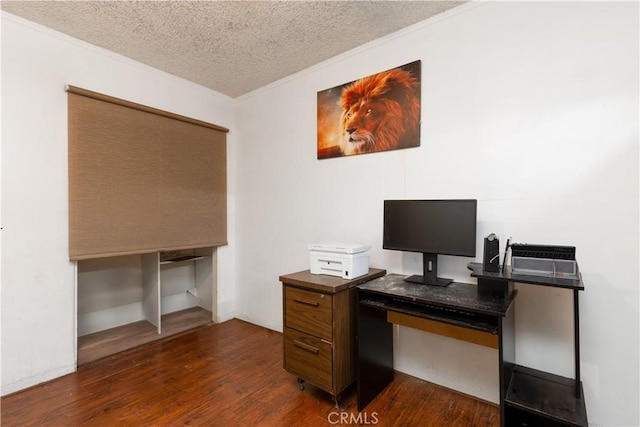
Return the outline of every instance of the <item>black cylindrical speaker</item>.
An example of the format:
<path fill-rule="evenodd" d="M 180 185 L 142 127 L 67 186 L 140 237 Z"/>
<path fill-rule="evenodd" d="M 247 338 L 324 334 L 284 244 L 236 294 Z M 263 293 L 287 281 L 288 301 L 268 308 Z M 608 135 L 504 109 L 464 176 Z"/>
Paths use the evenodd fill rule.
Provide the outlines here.
<path fill-rule="evenodd" d="M 499 240 L 497 236 L 492 233 L 484 239 L 484 254 L 483 263 L 484 271 L 491 272 L 499 272 Z"/>

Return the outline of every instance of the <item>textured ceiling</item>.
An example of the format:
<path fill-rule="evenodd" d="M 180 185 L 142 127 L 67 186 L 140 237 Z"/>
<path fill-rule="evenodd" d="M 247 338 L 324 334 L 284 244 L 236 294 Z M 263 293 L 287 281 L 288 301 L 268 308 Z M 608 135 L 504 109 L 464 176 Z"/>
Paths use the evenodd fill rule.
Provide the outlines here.
<path fill-rule="evenodd" d="M 231 97 L 239 96 L 375 39 L 464 3 L 455 1 L 156 1 L 3 1 L 0 6 L 5 11 L 199 84 Z"/>

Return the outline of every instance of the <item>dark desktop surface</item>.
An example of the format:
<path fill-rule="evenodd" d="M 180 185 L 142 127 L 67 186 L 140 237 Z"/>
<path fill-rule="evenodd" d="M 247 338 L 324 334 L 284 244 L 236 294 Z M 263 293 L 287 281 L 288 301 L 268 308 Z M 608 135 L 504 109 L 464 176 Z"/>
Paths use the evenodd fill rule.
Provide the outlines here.
<path fill-rule="evenodd" d="M 480 293 L 477 286 L 472 284 L 454 282 L 445 287 L 420 284 L 408 282 L 404 280 L 407 276 L 396 274 L 389 274 L 358 286 L 359 291 L 376 294 L 392 305 L 394 297 L 399 301 L 410 301 L 423 304 L 429 304 L 449 308 L 496 316 L 505 316 L 515 296 L 515 291 L 506 298 Z"/>

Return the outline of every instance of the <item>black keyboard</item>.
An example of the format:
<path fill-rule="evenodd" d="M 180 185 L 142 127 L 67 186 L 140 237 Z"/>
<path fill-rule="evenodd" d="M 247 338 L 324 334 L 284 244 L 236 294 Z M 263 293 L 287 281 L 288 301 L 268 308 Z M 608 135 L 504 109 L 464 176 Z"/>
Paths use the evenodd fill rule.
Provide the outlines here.
<path fill-rule="evenodd" d="M 382 298 L 378 299 L 366 298 L 360 301 L 361 304 L 424 318 L 453 324 L 494 333 L 497 331 L 497 325 L 486 316 L 468 311 L 429 303 L 420 303 L 398 298 Z"/>
<path fill-rule="evenodd" d="M 466 322 L 472 322 L 475 318 L 475 314 L 471 312 L 429 303 L 417 303 L 405 300 L 392 298 L 390 302 L 390 308 L 394 307 L 409 309 L 419 313 L 432 314 L 438 317 Z"/>

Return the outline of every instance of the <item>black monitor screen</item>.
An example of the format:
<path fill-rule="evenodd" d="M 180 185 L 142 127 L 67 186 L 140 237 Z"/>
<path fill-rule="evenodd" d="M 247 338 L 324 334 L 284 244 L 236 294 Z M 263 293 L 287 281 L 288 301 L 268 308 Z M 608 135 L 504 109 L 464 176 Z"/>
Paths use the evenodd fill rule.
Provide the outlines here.
<path fill-rule="evenodd" d="M 384 211 L 383 248 L 388 249 L 413 252 L 474 257 L 476 253 L 476 230 L 477 200 L 384 200 Z"/>

